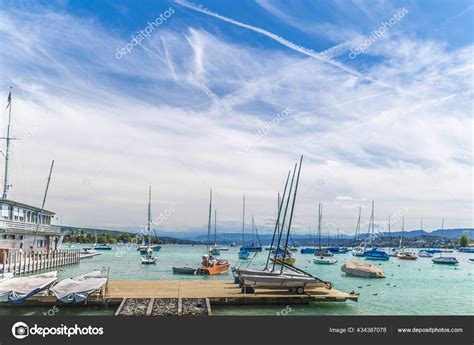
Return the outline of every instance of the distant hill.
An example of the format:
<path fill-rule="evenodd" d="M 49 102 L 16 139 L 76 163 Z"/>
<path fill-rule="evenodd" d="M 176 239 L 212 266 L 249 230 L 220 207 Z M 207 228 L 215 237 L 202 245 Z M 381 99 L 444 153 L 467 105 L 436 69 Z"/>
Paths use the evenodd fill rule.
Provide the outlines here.
<path fill-rule="evenodd" d="M 429 232 L 422 230 L 412 230 L 403 232 L 406 238 L 412 238 L 426 236 L 452 239 L 459 238 L 464 234 L 470 239 L 474 239 L 474 228 L 455 228 L 453 229 L 440 229 Z M 157 231 L 157 234 L 160 239 L 166 239 L 171 243 L 185 240 L 194 243 L 207 242 L 207 233 L 198 230 L 194 232 L 188 231 L 184 232 L 174 231 Z M 91 233 L 104 234 L 109 233 L 114 234 L 121 233 L 136 233 L 136 231 L 115 230 L 105 229 L 84 228 L 68 226 L 61 226 L 62 231 L 78 231 L 82 230 Z M 218 242 L 242 242 L 242 232 L 232 232 L 234 233 L 218 234 L 217 239 Z M 292 233 L 292 240 L 296 242 L 312 242 L 314 239 L 308 234 L 298 234 Z M 261 234 L 259 236 L 262 243 L 270 243 L 273 234 Z M 339 239 L 351 239 L 354 235 L 341 234 Z M 400 237 L 402 233 L 399 231 L 390 233 L 391 237 Z M 251 241 L 253 235 L 246 232 L 245 241 Z M 359 238 L 365 238 L 368 236 L 366 232 L 361 234 Z M 334 234 L 328 237 L 333 240 L 338 239 Z M 322 235 L 322 241 L 327 240 L 328 235 Z M 382 237 L 388 237 L 388 232 L 383 232 Z M 210 239 L 213 240 L 213 235 Z"/>

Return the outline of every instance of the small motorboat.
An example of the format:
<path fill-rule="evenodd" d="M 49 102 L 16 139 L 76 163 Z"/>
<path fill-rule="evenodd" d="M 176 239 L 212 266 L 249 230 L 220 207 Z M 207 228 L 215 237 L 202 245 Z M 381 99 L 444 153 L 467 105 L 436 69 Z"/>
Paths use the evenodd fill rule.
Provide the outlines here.
<path fill-rule="evenodd" d="M 366 278 L 385 278 L 385 273 L 379 268 L 373 265 L 354 261 L 349 261 L 341 267 L 341 271 L 345 273 L 350 276 Z"/>
<path fill-rule="evenodd" d="M 211 253 L 213 256 L 217 256 L 220 255 L 220 248 L 219 248 L 216 246 L 210 249 Z"/>
<path fill-rule="evenodd" d="M 157 257 L 152 255 L 149 255 L 141 257 L 141 260 L 142 264 L 155 264 L 157 260 Z"/>
<path fill-rule="evenodd" d="M 418 256 L 421 257 L 433 257 L 433 254 L 425 250 L 421 250 L 418 252 Z"/>
<path fill-rule="evenodd" d="M 142 264 L 155 264 L 157 260 L 157 257 L 153 255 L 152 254 L 152 248 L 150 247 L 149 246 L 146 250 L 146 255 L 141 257 L 141 260 Z"/>
<path fill-rule="evenodd" d="M 389 260 L 390 257 L 389 256 L 385 251 L 375 248 L 371 249 L 364 252 L 363 257 L 367 260 L 376 260 L 385 261 Z"/>
<path fill-rule="evenodd" d="M 414 252 L 406 250 L 401 250 L 397 255 L 398 258 L 404 260 L 414 260 L 418 259 L 417 255 Z"/>
<path fill-rule="evenodd" d="M 335 264 L 337 261 L 337 259 L 333 257 L 317 256 L 315 255 L 313 259 L 313 262 L 317 264 L 327 264 L 325 265 Z"/>
<path fill-rule="evenodd" d="M 469 258 L 469 261 L 473 263 L 474 263 L 474 258 Z"/>
<path fill-rule="evenodd" d="M 433 263 L 437 264 L 454 265 L 458 264 L 460 262 L 454 257 L 438 257 L 432 259 Z"/>
<path fill-rule="evenodd" d="M 109 244 L 98 244 L 93 248 L 96 250 L 112 250 L 112 246 Z"/>
<path fill-rule="evenodd" d="M 230 265 L 228 261 L 214 258 L 211 254 L 207 255 L 203 255 L 202 260 L 201 267 L 198 268 L 196 274 L 209 275 L 226 274 Z"/>
<path fill-rule="evenodd" d="M 242 260 L 248 259 L 250 254 L 248 251 L 244 250 L 240 250 L 238 254 L 239 259 Z"/>
<path fill-rule="evenodd" d="M 197 268 L 181 267 L 172 267 L 174 275 L 175 274 L 195 275 L 197 271 Z"/>

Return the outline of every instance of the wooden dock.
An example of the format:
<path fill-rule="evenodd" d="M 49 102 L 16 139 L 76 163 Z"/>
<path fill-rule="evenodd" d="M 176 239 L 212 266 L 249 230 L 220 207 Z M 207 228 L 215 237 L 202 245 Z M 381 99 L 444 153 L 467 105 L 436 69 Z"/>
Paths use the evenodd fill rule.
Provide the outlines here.
<path fill-rule="evenodd" d="M 114 280 L 108 283 L 107 289 L 105 297 L 111 301 L 121 300 L 125 298 L 208 298 L 211 304 L 218 305 L 264 304 L 308 303 L 315 301 L 320 301 L 343 302 L 348 300 L 357 301 L 358 295 L 349 294 L 335 289 L 319 288 L 307 289 L 304 294 L 300 295 L 293 292 L 278 290 L 258 289 L 253 293 L 243 294 L 237 284 L 230 281 L 220 280 L 213 281 L 193 280 L 149 280 L 127 281 Z"/>

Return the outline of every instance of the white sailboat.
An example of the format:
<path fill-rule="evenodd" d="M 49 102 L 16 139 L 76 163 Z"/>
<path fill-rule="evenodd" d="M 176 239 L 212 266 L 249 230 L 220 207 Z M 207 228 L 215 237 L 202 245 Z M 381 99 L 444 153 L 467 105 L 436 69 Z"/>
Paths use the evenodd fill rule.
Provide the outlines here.
<path fill-rule="evenodd" d="M 151 186 L 149 186 L 149 193 L 148 214 L 147 230 L 148 234 L 148 245 L 145 251 L 145 256 L 142 256 L 141 259 L 142 264 L 155 264 L 157 260 L 157 257 L 153 255 L 153 250 L 151 246 Z"/>
<path fill-rule="evenodd" d="M 318 237 L 319 247 L 317 251 L 316 250 L 315 255 L 313 258 L 313 262 L 317 264 L 322 264 L 329 265 L 337 263 L 337 259 L 331 256 L 327 256 L 323 255 L 323 252 L 321 246 L 321 232 L 322 210 L 322 205 L 323 204 L 319 203 L 318 212 Z"/>

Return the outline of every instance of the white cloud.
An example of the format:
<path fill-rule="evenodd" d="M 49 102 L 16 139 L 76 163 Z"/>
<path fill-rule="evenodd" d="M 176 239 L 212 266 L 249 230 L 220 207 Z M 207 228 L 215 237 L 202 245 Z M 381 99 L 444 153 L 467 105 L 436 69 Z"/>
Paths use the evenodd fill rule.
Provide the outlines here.
<path fill-rule="evenodd" d="M 471 46 L 450 51 L 443 43 L 397 38 L 374 44 L 367 53 L 376 55 L 382 62 L 364 66 L 364 75 L 383 76 L 383 80 L 406 91 L 401 94 L 353 75 L 320 60 L 249 47 L 244 43 L 232 43 L 196 28 L 177 32 L 171 26 L 162 28 L 119 62 L 114 57 L 115 49 L 122 46 L 124 41 L 94 22 L 67 15 L 45 12 L 34 13 L 0 13 L 0 37 L 9 49 L 0 50 L 0 69 L 12 72 L 0 84 L 6 96 L 10 84 L 14 85 L 13 132 L 17 133 L 49 111 L 55 112 L 52 118 L 14 152 L 12 197 L 27 202 L 40 203 L 50 160 L 57 160 L 47 206 L 63 215 L 65 223 L 84 226 L 131 227 L 142 225 L 146 216 L 147 186 L 153 184 L 155 214 L 173 204 L 176 211 L 162 226 L 162 230 L 203 228 L 206 223 L 208 188 L 213 187 L 220 222 L 238 226 L 241 215 L 241 195 L 247 194 L 247 209 L 265 224 L 275 213 L 276 193 L 282 189 L 287 172 L 301 154 L 305 154 L 295 220 L 303 232 L 316 223 L 317 202 L 325 202 L 325 222 L 338 225 L 342 231 L 354 231 L 358 210 L 333 200 L 352 194 L 364 206 L 376 200 L 376 217 L 384 218 L 402 207 L 407 207 L 407 228 L 417 226 L 421 216 L 426 227 L 437 227 L 442 216 L 456 226 L 472 226 L 472 162 L 463 152 L 472 145 L 472 84 Z M 233 150 L 243 144 L 272 117 L 289 106 L 295 115 L 279 124 L 249 152 L 238 159 L 233 158 Z M 218 98 L 209 97 L 199 82 L 204 83 Z"/>

